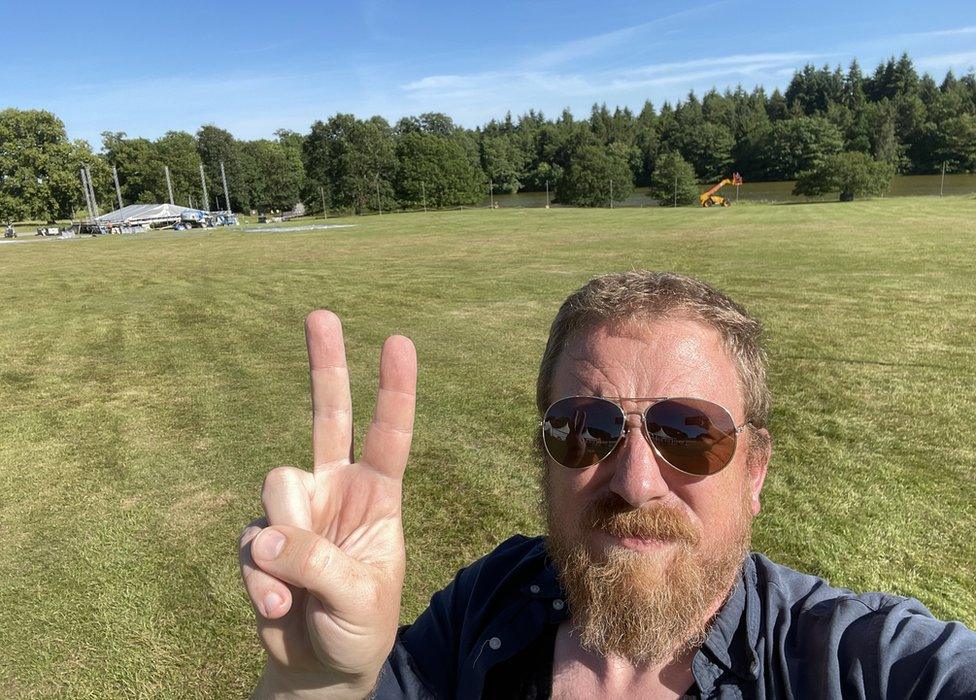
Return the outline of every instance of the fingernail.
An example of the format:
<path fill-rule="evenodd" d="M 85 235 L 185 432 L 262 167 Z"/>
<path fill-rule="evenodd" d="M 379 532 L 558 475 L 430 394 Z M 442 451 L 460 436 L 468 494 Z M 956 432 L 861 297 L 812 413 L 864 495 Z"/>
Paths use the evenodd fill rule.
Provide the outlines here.
<path fill-rule="evenodd" d="M 252 545 L 252 553 L 255 558 L 265 560 L 273 560 L 280 554 L 285 544 L 285 538 L 283 534 L 276 530 L 268 529 L 258 535 L 255 539 Z"/>
<path fill-rule="evenodd" d="M 278 594 L 274 592 L 269 592 L 264 598 L 264 611 L 266 616 L 274 612 L 282 603 L 282 597 Z"/>

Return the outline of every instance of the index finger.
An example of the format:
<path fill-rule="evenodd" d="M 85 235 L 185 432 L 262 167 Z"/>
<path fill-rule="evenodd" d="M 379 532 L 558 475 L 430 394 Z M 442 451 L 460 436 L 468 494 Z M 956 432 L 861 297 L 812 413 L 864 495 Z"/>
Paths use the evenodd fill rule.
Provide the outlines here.
<path fill-rule="evenodd" d="M 409 454 L 415 411 L 417 367 L 416 353 L 412 342 L 404 336 L 391 336 L 384 344 L 381 356 L 379 389 L 372 419 L 363 447 L 362 461 L 384 474 L 396 478 L 402 478 Z"/>
<path fill-rule="evenodd" d="M 305 325 L 310 377 L 312 408 L 312 432 L 313 464 L 315 468 L 351 462 L 352 444 L 352 412 L 348 368 L 346 362 L 341 322 L 336 314 L 320 308 L 306 316 Z"/>

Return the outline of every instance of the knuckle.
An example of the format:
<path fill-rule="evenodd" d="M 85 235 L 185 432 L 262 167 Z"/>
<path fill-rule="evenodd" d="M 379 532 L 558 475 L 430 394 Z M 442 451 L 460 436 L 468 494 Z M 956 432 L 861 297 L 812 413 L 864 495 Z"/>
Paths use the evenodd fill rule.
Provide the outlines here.
<path fill-rule="evenodd" d="M 258 585 L 261 579 L 261 571 L 252 566 L 242 563 L 240 567 L 241 580 L 250 597 L 255 600 L 260 590 Z"/>
<path fill-rule="evenodd" d="M 411 427 L 387 421 L 377 420 L 372 423 L 371 428 L 382 434 L 397 438 L 412 437 L 413 432 Z"/>
<path fill-rule="evenodd" d="M 298 481 L 296 473 L 298 470 L 293 467 L 285 466 L 278 466 L 269 471 L 264 480 L 262 490 L 262 495 L 266 495 L 281 490 L 289 488 Z"/>
<path fill-rule="evenodd" d="M 313 418 L 320 420 L 338 420 L 347 421 L 351 419 L 352 413 L 351 408 L 345 405 L 315 405 L 313 408 Z"/>

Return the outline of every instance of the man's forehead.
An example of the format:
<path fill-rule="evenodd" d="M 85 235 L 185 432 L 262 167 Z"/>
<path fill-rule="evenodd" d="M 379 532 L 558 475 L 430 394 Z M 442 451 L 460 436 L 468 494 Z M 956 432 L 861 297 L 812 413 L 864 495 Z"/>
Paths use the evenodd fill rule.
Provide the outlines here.
<path fill-rule="evenodd" d="M 617 349 L 633 353 L 635 343 L 642 347 L 644 357 L 661 361 L 673 360 L 706 354 L 724 353 L 721 336 L 714 328 L 696 320 L 682 317 L 661 317 L 648 319 L 637 318 L 589 325 L 570 335 L 564 348 L 563 358 L 587 361 L 602 357 L 612 357 Z"/>
<path fill-rule="evenodd" d="M 712 399 L 730 407 L 738 403 L 738 375 L 724 348 L 720 334 L 713 328 L 693 319 L 681 318 L 658 318 L 594 325 L 576 332 L 567 341 L 556 368 L 554 389 L 559 395 L 583 390 L 610 395 L 693 395 Z"/>

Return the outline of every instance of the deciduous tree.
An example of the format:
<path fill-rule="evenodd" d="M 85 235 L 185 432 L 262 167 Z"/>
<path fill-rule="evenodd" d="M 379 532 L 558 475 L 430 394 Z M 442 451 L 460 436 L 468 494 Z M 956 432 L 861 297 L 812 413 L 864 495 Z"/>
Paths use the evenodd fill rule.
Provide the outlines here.
<path fill-rule="evenodd" d="M 858 152 L 843 152 L 826 157 L 811 169 L 800 173 L 793 191 L 793 195 L 819 196 L 837 191 L 841 201 L 852 201 L 856 197 L 881 195 L 889 189 L 894 172 L 893 164 L 876 161 L 866 154 Z"/>
<path fill-rule="evenodd" d="M 5 109 L 0 112 L 0 219 L 7 220 L 37 219 L 45 220 L 70 217 L 83 201 L 79 170 L 83 164 L 89 165 L 97 198 L 104 203 L 110 190 L 108 173 L 105 163 L 95 157 L 85 141 L 69 142 L 62 122 L 53 114 L 40 110 Z"/>
<path fill-rule="evenodd" d="M 603 148 L 592 142 L 582 144 L 572 155 L 570 164 L 559 181 L 557 191 L 557 201 L 580 206 L 608 206 L 611 200 L 623 201 L 633 193 L 633 182 L 630 168 L 626 160 L 609 149 Z"/>
<path fill-rule="evenodd" d="M 699 189 L 697 184 L 693 167 L 676 152 L 668 152 L 659 159 L 657 167 L 651 176 L 649 196 L 655 198 L 661 206 L 684 206 L 697 204 L 699 199 Z"/>
<path fill-rule="evenodd" d="M 484 198 L 486 182 L 477 162 L 456 136 L 414 131 L 400 137 L 396 147 L 397 166 L 395 179 L 397 200 L 406 207 L 418 207 L 424 204 L 430 207 L 441 207 L 468 204 L 475 204 Z"/>

